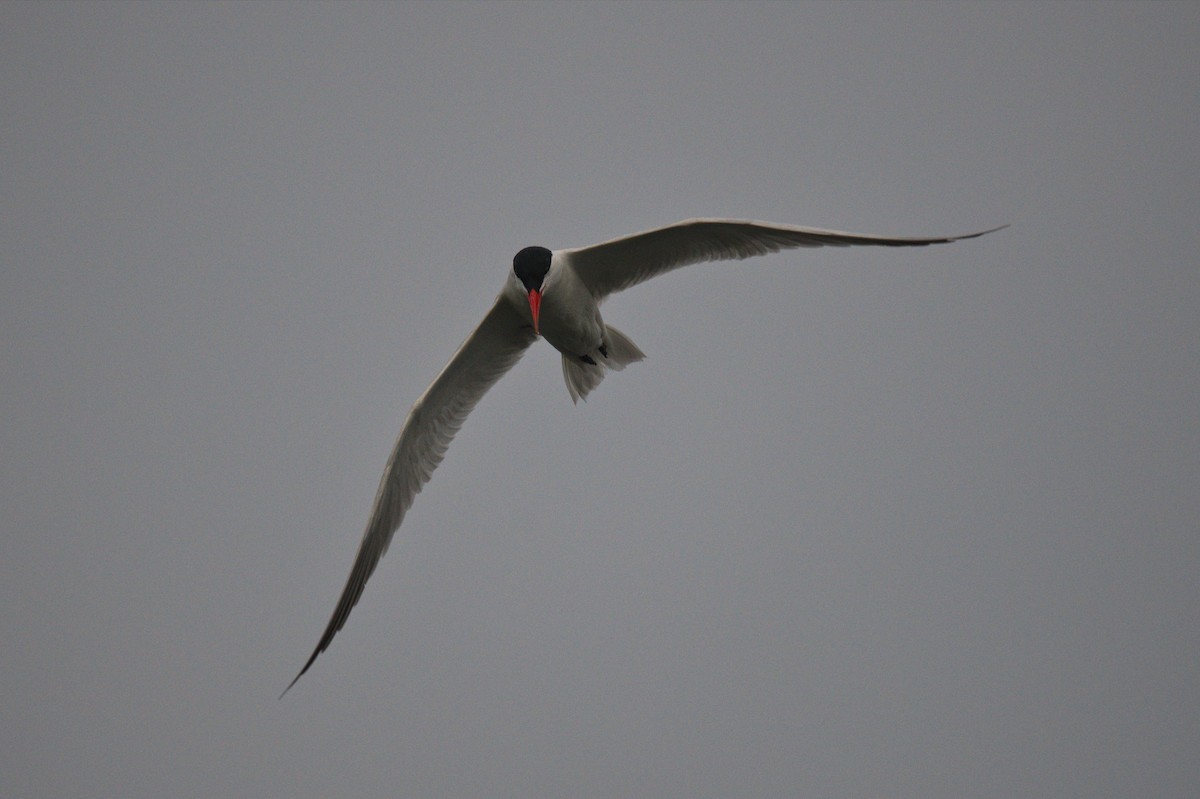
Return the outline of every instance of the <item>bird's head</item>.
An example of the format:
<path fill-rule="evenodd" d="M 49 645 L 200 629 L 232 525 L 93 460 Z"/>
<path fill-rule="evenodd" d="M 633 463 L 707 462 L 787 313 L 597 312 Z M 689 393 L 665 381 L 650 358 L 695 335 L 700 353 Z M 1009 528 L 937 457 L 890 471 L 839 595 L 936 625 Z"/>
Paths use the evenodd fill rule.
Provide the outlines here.
<path fill-rule="evenodd" d="M 528 298 L 535 333 L 539 333 L 539 318 L 543 283 L 551 265 L 551 250 L 538 246 L 522 248 L 513 259 L 513 273 L 520 282 Z"/>

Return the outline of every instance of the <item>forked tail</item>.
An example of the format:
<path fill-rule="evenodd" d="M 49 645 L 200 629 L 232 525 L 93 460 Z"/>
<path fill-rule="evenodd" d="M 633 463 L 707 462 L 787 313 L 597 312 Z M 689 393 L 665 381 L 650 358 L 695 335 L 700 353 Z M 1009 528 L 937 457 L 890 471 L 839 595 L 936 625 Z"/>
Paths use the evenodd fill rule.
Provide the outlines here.
<path fill-rule="evenodd" d="M 627 336 L 611 326 L 607 326 L 604 345 L 593 352 L 583 356 L 563 354 L 562 359 L 564 380 L 574 403 L 584 398 L 602 381 L 608 369 L 620 371 L 627 365 L 644 359 L 644 354 Z"/>

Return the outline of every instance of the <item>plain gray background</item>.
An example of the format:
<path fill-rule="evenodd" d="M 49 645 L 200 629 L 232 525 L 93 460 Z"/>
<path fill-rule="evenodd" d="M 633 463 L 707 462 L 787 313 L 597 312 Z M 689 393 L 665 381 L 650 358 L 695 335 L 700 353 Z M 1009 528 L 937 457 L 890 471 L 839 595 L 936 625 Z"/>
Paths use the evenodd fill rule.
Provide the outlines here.
<path fill-rule="evenodd" d="M 0 795 L 7 797 L 1186 797 L 1200 784 L 1200 490 L 1199 61 L 1197 4 L 64 4 L 0 5 L 0 263 L 0 447 Z M 649 354 L 575 407 L 562 384 L 558 356 L 543 342 L 483 401 L 410 514 L 346 628 L 289 695 L 276 699 L 319 637 L 352 562 L 382 467 L 407 410 L 489 305 L 519 247 L 584 245 L 695 215 L 733 216 L 889 235 L 948 235 L 1013 223 L 987 238 L 925 250 L 817 250 L 687 269 L 613 298 L 605 314 Z"/>

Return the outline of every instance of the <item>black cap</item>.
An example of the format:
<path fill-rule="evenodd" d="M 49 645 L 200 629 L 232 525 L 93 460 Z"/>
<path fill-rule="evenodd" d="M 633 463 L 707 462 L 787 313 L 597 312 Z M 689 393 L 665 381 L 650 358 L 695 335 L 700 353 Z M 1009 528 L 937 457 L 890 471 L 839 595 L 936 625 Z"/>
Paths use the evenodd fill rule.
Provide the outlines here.
<path fill-rule="evenodd" d="M 513 270 L 527 290 L 540 289 L 551 264 L 551 251 L 543 247 L 537 246 L 523 248 L 513 259 Z"/>

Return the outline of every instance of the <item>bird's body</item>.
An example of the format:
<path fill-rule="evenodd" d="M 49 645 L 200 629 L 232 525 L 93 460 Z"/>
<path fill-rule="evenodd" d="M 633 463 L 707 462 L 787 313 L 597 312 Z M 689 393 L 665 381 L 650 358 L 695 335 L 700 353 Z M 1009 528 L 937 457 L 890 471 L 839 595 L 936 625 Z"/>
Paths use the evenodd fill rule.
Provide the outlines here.
<path fill-rule="evenodd" d="M 604 295 L 597 295 L 580 274 L 569 251 L 552 252 L 538 246 L 521 251 L 526 257 L 545 267 L 545 274 L 540 283 L 536 280 L 541 268 L 534 268 L 532 277 L 520 275 L 513 269 L 497 302 L 508 301 L 529 315 L 530 323 L 543 338 L 562 354 L 564 380 L 574 402 L 584 397 L 602 380 L 606 369 L 621 370 L 625 365 L 642 359 L 644 355 L 625 335 L 604 323 L 598 306 Z M 530 299 L 531 290 L 537 294 L 538 320 L 533 319 L 534 304 Z"/>
<path fill-rule="evenodd" d="M 897 247 L 923 246 L 977 237 L 992 231 L 943 238 L 892 238 L 730 219 L 695 219 L 582 248 L 555 250 L 531 246 L 520 251 L 493 306 L 410 411 L 384 471 L 358 555 L 337 606 L 315 650 L 288 689 L 304 674 L 341 628 L 414 499 L 442 459 L 449 444 L 471 410 L 494 383 L 510 369 L 539 335 L 561 353 L 565 381 L 573 402 L 585 397 L 600 383 L 608 370 L 619 370 L 645 356 L 627 336 L 604 322 L 598 306 L 607 296 L 675 268 L 706 261 L 741 259 L 796 247 L 875 245 Z"/>
<path fill-rule="evenodd" d="M 551 261 L 550 268 L 540 288 L 544 300 L 540 305 L 539 326 L 542 337 L 563 354 L 580 356 L 594 353 L 602 344 L 604 327 L 597 303 L 578 276 L 566 256 L 550 253 Z M 506 281 L 504 297 L 525 310 L 529 310 L 528 291 L 513 274 L 513 279 Z"/>

